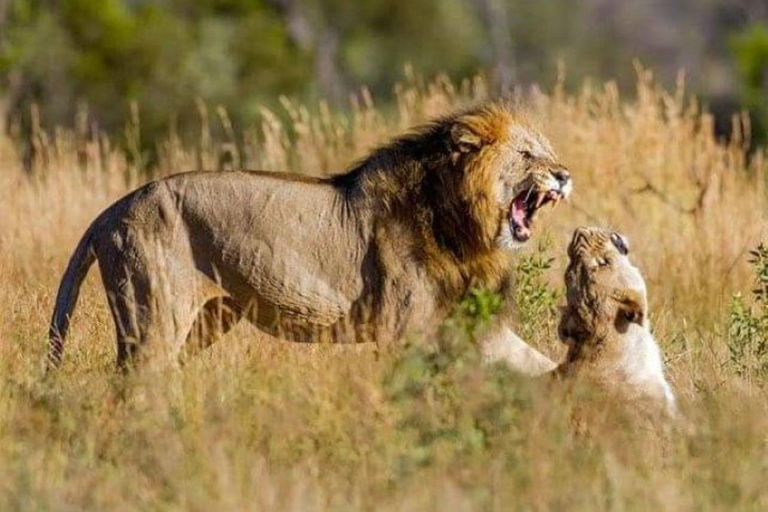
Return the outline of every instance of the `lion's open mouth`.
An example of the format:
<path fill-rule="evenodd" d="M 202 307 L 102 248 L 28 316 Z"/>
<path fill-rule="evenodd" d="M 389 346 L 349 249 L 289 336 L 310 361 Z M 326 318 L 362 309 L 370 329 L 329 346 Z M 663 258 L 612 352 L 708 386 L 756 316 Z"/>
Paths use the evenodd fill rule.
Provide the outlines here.
<path fill-rule="evenodd" d="M 518 194 L 513 200 L 508 213 L 508 218 L 513 238 L 518 242 L 524 243 L 531 237 L 531 229 L 534 217 L 537 211 L 547 204 L 551 203 L 556 206 L 560 200 L 564 198 L 563 193 L 558 190 L 551 189 L 546 191 L 537 191 L 533 187 Z"/>

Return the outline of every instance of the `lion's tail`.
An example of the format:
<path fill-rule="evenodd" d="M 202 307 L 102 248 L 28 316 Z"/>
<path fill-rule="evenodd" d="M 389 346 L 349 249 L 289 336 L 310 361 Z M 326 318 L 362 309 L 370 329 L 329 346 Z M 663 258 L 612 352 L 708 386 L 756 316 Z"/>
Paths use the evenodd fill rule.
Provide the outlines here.
<path fill-rule="evenodd" d="M 50 325 L 49 336 L 48 369 L 55 369 L 60 365 L 63 354 L 64 342 L 69 326 L 69 322 L 76 305 L 81 284 L 96 258 L 92 245 L 93 226 L 91 226 L 82 237 L 71 258 L 60 284 Z"/>

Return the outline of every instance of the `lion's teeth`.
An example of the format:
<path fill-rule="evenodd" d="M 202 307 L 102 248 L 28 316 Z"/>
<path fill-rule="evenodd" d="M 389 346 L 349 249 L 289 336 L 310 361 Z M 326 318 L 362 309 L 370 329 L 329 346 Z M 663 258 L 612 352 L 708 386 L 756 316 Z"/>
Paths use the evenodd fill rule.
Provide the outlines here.
<path fill-rule="evenodd" d="M 539 193 L 537 197 L 537 199 L 535 207 L 538 209 L 543 203 L 546 198 L 546 194 L 542 193 Z"/>

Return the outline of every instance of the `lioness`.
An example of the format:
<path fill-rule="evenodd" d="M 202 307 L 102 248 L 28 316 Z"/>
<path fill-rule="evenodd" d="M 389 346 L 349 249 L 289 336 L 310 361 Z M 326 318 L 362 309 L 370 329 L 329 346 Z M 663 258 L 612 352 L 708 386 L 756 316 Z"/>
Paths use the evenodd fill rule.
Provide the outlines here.
<path fill-rule="evenodd" d="M 665 377 L 661 352 L 651 333 L 647 309 L 646 285 L 640 271 L 630 262 L 627 239 L 621 234 L 597 228 L 577 228 L 568 248 L 569 263 L 565 276 L 567 299 L 559 327 L 559 336 L 569 347 L 565 362 L 558 367 L 556 375 L 587 379 L 634 403 L 647 403 L 653 411 L 660 409 L 674 416 L 676 409 L 676 399 Z"/>
<path fill-rule="evenodd" d="M 337 342 L 388 341 L 409 333 L 429 334 L 449 312 L 452 304 L 472 287 L 503 288 L 509 280 L 511 251 L 529 240 L 534 216 L 544 204 L 561 200 L 571 192 L 571 177 L 546 140 L 503 105 L 493 104 L 442 118 L 380 147 L 343 174 L 325 180 L 271 172 L 196 172 L 175 175 L 143 186 L 104 210 L 87 230 L 76 249 L 60 284 L 50 329 L 50 362 L 55 366 L 61 362 L 64 340 L 81 283 L 92 263 L 97 258 L 117 332 L 118 365 L 126 365 L 142 347 L 154 347 L 182 357 L 210 344 L 243 316 L 264 331 L 292 341 L 332 340 Z M 520 342 L 507 328 L 500 327 L 487 345 L 492 357 L 513 359 L 523 356 L 535 362 L 540 355 Z"/>

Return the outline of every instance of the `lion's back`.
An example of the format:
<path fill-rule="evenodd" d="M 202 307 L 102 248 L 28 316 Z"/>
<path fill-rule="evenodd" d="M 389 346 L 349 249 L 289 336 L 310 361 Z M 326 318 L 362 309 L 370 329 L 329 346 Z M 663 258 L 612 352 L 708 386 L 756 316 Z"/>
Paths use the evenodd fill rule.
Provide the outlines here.
<path fill-rule="evenodd" d="M 350 214 L 337 190 L 325 182 L 269 173 L 247 172 L 198 172 L 179 174 L 147 184 L 120 200 L 101 215 L 99 260 L 108 259 L 111 266 L 119 266 L 127 259 L 164 260 L 165 268 L 194 267 L 213 281 L 222 281 L 226 288 L 245 299 L 254 296 L 271 305 L 313 321 L 326 324 L 344 315 L 362 292 L 363 283 L 360 270 L 367 246 L 367 234 L 357 216 Z M 160 268 L 153 260 L 141 265 Z"/>

